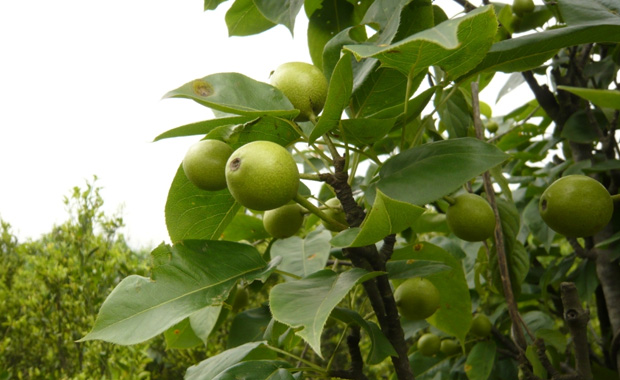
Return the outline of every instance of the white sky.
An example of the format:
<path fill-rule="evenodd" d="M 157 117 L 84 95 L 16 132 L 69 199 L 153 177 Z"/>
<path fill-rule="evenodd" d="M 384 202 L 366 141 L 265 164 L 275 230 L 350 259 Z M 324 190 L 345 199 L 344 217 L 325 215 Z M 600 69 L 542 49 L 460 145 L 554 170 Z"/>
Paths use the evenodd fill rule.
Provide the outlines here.
<path fill-rule="evenodd" d="M 202 12 L 203 0 L 174 1 L 168 0 L 112 0 L 104 2 L 90 0 L 26 1 L 0 1 L 0 218 L 10 223 L 20 239 L 35 238 L 68 218 L 62 200 L 74 186 L 83 186 L 94 174 L 98 176 L 107 211 L 112 213 L 122 206 L 126 227 L 123 231 L 133 246 L 154 245 L 168 239 L 163 212 L 169 186 L 188 146 L 201 137 L 178 138 L 152 143 L 152 139 L 163 131 L 185 124 L 212 118 L 211 111 L 189 100 L 179 99 L 160 100 L 163 94 L 189 81 L 217 72 L 239 72 L 261 81 L 268 81 L 268 74 L 281 63 L 289 61 L 310 61 L 306 44 L 307 23 L 303 10 L 297 20 L 294 40 L 286 28 L 278 26 L 258 36 L 228 38 L 223 14 L 231 2 L 222 4 L 217 11 Z M 441 5 L 452 5 L 452 1 L 440 1 Z"/>

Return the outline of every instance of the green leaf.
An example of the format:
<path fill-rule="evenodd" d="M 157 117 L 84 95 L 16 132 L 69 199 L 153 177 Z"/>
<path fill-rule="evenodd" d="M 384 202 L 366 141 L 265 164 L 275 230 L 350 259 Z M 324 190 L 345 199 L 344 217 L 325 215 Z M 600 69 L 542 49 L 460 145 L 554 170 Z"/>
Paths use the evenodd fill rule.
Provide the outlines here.
<path fill-rule="evenodd" d="M 407 111 L 404 115 L 405 108 L 404 107 L 404 103 L 392 107 L 386 108 L 376 113 L 373 117 L 382 118 L 387 118 L 396 116 L 400 116 L 398 120 L 397 124 L 405 124 L 412 120 L 416 119 L 420 115 L 435 93 L 438 88 L 434 86 L 426 90 L 407 102 Z"/>
<path fill-rule="evenodd" d="M 349 102 L 352 90 L 353 80 L 353 75 L 350 54 L 344 54 L 338 62 L 330 79 L 325 107 L 309 137 L 309 142 L 311 143 L 324 134 L 338 126 L 343 112 Z"/>
<path fill-rule="evenodd" d="M 222 372 L 217 376 L 212 379 L 215 380 L 230 380 L 234 379 L 255 380 L 268 380 L 283 379 L 290 380 L 294 379 L 290 373 L 285 369 L 291 367 L 291 364 L 284 361 L 276 360 L 254 360 L 250 361 L 243 361 L 229 368 Z"/>
<path fill-rule="evenodd" d="M 477 342 L 468 355 L 465 364 L 465 372 L 469 380 L 488 380 L 494 365 L 496 352 L 496 344 L 492 341 Z"/>
<path fill-rule="evenodd" d="M 195 312 L 189 316 L 189 319 L 192 329 L 198 338 L 206 345 L 208 338 L 213 330 L 216 328 L 219 321 L 220 314 L 222 313 L 222 304 L 218 305 L 205 307 Z"/>
<path fill-rule="evenodd" d="M 235 149 L 247 143 L 258 140 L 275 142 L 283 146 L 287 146 L 298 138 L 299 134 L 291 125 L 290 121 L 278 117 L 264 116 L 259 118 L 238 126 L 232 132 L 228 137 L 229 144 Z"/>
<path fill-rule="evenodd" d="M 260 33 L 274 27 L 276 24 L 265 17 L 258 8 L 254 0 L 236 0 L 226 13 L 225 20 L 228 28 L 229 36 L 246 36 Z"/>
<path fill-rule="evenodd" d="M 188 124 L 169 130 L 157 136 L 153 142 L 169 138 L 197 135 L 204 135 L 221 126 L 232 125 L 246 122 L 252 120 L 252 117 L 246 116 L 236 116 L 232 117 L 226 117 L 214 119 Z"/>
<path fill-rule="evenodd" d="M 299 111 L 294 109 L 292 105 L 282 92 L 270 85 L 253 79 L 238 73 L 217 73 L 187 83 L 180 87 L 165 94 L 163 98 L 185 98 L 193 100 L 202 105 L 225 113 L 255 117 L 264 115 L 279 116 L 291 118 L 297 115 Z"/>
<path fill-rule="evenodd" d="M 390 260 L 387 264 L 387 271 L 390 279 L 405 279 L 413 277 L 426 277 L 441 272 L 451 270 L 452 268 L 440 261 L 424 260 Z"/>
<path fill-rule="evenodd" d="M 186 318 L 168 329 L 164 333 L 167 348 L 184 349 L 194 347 L 199 345 L 202 343 L 201 339 L 196 336 L 190 324 L 189 318 Z"/>
<path fill-rule="evenodd" d="M 243 240 L 250 241 L 256 241 L 267 238 L 270 236 L 264 228 L 262 220 L 250 215 L 239 213 L 226 228 L 221 235 L 222 240 L 233 241 L 239 241 Z"/>
<path fill-rule="evenodd" d="M 407 260 L 412 260 L 438 261 L 451 268 L 451 270 L 438 272 L 428 275 L 426 278 L 433 283 L 440 293 L 440 308 L 427 320 L 430 324 L 463 342 L 469 330 L 472 318 L 471 309 L 472 311 L 471 300 L 468 286 L 461 261 L 445 250 L 428 242 L 421 242 L 414 245 L 395 250 L 390 261 Z"/>
<path fill-rule="evenodd" d="M 321 335 L 326 321 L 332 311 L 355 285 L 382 274 L 378 272 L 370 273 L 362 269 L 354 268 L 345 272 L 338 274 L 330 270 L 321 270 L 303 279 L 279 284 L 273 287 L 270 293 L 270 304 L 273 317 L 278 321 L 297 329 L 296 334 L 305 340 L 316 353 L 322 357 L 320 343 Z"/>
<path fill-rule="evenodd" d="M 344 132 L 344 140 L 359 147 L 371 145 L 384 136 L 393 128 L 397 118 L 384 119 L 360 118 L 362 119 L 345 119 L 341 121 Z"/>
<path fill-rule="evenodd" d="M 473 121 L 468 103 L 463 92 L 457 89 L 453 94 L 446 99 L 447 94 L 444 93 L 442 97 L 435 97 L 436 101 L 437 111 L 448 132 L 451 137 L 467 137 L 469 126 L 473 125 Z"/>
<path fill-rule="evenodd" d="M 569 18 L 568 26 L 525 35 L 520 37 L 503 40 L 493 45 L 484 59 L 474 70 L 467 75 L 471 77 L 483 71 L 500 71 L 507 72 L 524 71 L 536 68 L 555 55 L 558 50 L 566 47 L 599 42 L 620 42 L 620 18 L 617 11 L 609 10 L 601 3 L 596 1 L 584 2 L 580 0 L 563 0 L 557 3 L 563 16 Z"/>
<path fill-rule="evenodd" d="M 528 252 L 521 242 L 515 240 L 510 251 L 506 251 L 506 256 L 512 291 L 516 298 L 521 294 L 521 286 L 525 279 L 529 270 L 530 264 Z M 500 294 L 504 294 L 496 248 L 494 246 L 489 253 L 490 257 L 489 261 L 491 269 L 493 285 Z"/>
<path fill-rule="evenodd" d="M 522 216 L 524 223 L 532 234 L 535 239 L 542 243 L 546 251 L 549 252 L 551 248 L 551 244 L 553 243 L 553 239 L 556 234 L 550 229 L 542 219 L 538 207 L 540 197 L 534 197 L 528 204 L 523 211 L 523 215 Z"/>
<path fill-rule="evenodd" d="M 367 364 L 378 364 L 388 357 L 397 355 L 395 349 L 379 328 L 374 322 L 367 321 L 358 313 L 352 310 L 343 308 L 335 307 L 330 316 L 349 325 L 354 323 L 364 329 L 371 341 L 371 346 L 366 359 Z"/>
<path fill-rule="evenodd" d="M 420 0 L 411 2 L 401 9 L 400 20 L 398 30 L 393 39 L 395 41 L 401 40 L 424 30 L 435 26 L 434 13 L 433 6 L 431 0 Z"/>
<path fill-rule="evenodd" d="M 309 1 L 306 2 L 305 7 L 306 14 L 309 20 L 307 33 L 308 39 L 308 48 L 312 61 L 317 67 L 324 68 L 324 73 L 329 80 L 331 76 L 331 70 L 340 56 L 339 52 L 331 66 L 325 64 L 324 57 L 324 50 L 326 50 L 326 44 L 335 36 L 352 25 L 353 25 L 354 12 L 355 8 L 349 1 L 343 0 L 333 0 L 331 1 L 315 1 L 316 7 L 309 6 Z"/>
<path fill-rule="evenodd" d="M 555 347 L 559 352 L 563 352 L 566 350 L 568 342 L 566 336 L 561 332 L 555 329 L 545 329 L 543 328 L 538 330 L 535 334 L 537 338 L 544 340 L 545 344 L 549 346 Z"/>
<path fill-rule="evenodd" d="M 371 209 L 360 227 L 356 228 L 350 228 L 341 232 L 332 240 L 332 244 L 339 247 L 359 247 L 373 244 L 385 238 L 386 236 L 400 232 L 414 224 L 418 217 L 424 213 L 425 209 L 412 204 L 392 199 L 378 189 Z"/>
<path fill-rule="evenodd" d="M 433 28 L 425 30 L 388 46 L 374 45 L 346 45 L 345 49 L 352 52 L 358 60 L 365 58 L 376 58 L 380 60 L 383 66 L 397 69 L 406 75 L 414 76 L 433 65 L 439 66 L 451 77 L 457 77 L 466 73 L 480 63 L 491 46 L 497 29 L 497 20 L 492 6 L 485 6 L 476 9 L 459 18 L 446 21 Z"/>
<path fill-rule="evenodd" d="M 232 221 L 240 207 L 227 189 L 212 192 L 199 189 L 188 180 L 181 165 L 172 182 L 165 207 L 165 219 L 170 238 L 173 243 L 183 240 L 191 239 L 218 240 L 228 224 Z"/>
<path fill-rule="evenodd" d="M 589 117 L 584 110 L 578 110 L 571 115 L 565 123 L 562 129 L 561 137 L 577 143 L 589 144 L 598 140 L 602 135 L 602 131 L 607 124 L 607 121 L 604 114 L 601 112 L 592 111 L 594 120 L 596 121 L 596 125 L 592 125 Z"/>
<path fill-rule="evenodd" d="M 270 252 L 272 257 L 279 256 L 283 257 L 278 269 L 303 277 L 307 276 L 324 268 L 329 257 L 331 246 L 329 242 L 331 238 L 331 233 L 326 230 L 314 230 L 307 235 L 304 239 L 295 236 L 285 239 L 275 241 L 272 246 Z"/>
<path fill-rule="evenodd" d="M 509 156 L 492 145 L 473 138 L 459 138 L 425 144 L 402 152 L 386 161 L 380 172 L 380 178 L 376 187 L 390 198 L 418 205 L 425 205 L 453 192 L 466 182 L 506 160 Z"/>
<path fill-rule="evenodd" d="M 564 90 L 576 95 L 587 100 L 598 107 L 605 108 L 612 108 L 620 111 L 620 92 L 613 90 L 605 90 L 586 88 L 563 86 L 558 86 L 558 90 Z"/>
<path fill-rule="evenodd" d="M 502 226 L 502 230 L 507 264 L 513 293 L 517 296 L 521 293 L 521 285 L 525 279 L 530 268 L 529 255 L 523 244 L 517 240 L 517 236 L 520 230 L 520 223 L 521 219 L 519 212 L 514 203 L 499 198 L 495 198 Z M 492 280 L 492 284 L 500 294 L 503 294 L 503 289 L 497 254 L 497 249 L 494 243 L 489 253 L 489 264 L 493 275 Z"/>
<path fill-rule="evenodd" d="M 404 108 L 403 104 L 405 100 L 407 83 L 407 77 L 397 70 L 388 68 L 379 68 L 369 74 L 361 86 L 357 88 L 353 95 L 350 107 L 353 118 L 367 118 L 372 117 L 388 108 L 400 106 L 400 111 L 395 112 L 388 117 L 398 116 Z"/>
<path fill-rule="evenodd" d="M 297 15 L 302 7 L 305 0 L 287 0 L 283 1 L 259 0 L 253 0 L 254 3 L 263 16 L 275 24 L 281 24 L 287 27 L 292 35 L 294 32 L 294 26 Z"/>
<path fill-rule="evenodd" d="M 228 340 L 226 345 L 227 349 L 239 346 L 245 343 L 259 341 L 263 340 L 264 333 L 272 318 L 269 308 L 267 306 L 246 310 L 237 314 L 233 320 L 229 330 Z"/>
<path fill-rule="evenodd" d="M 436 212 L 437 211 L 426 210 L 420 217 L 412 227 L 414 233 L 419 234 L 433 232 L 440 232 L 447 235 L 451 232 L 447 224 L 445 214 Z"/>
<path fill-rule="evenodd" d="M 253 342 L 251 343 L 247 343 L 241 346 L 226 350 L 219 354 L 211 357 L 195 365 L 188 368 L 184 378 L 186 380 L 209 380 L 213 379 L 222 372 L 240 362 L 254 352 L 261 350 L 263 342 Z"/>
<path fill-rule="evenodd" d="M 81 341 L 96 339 L 126 345 L 139 343 L 154 337 L 202 308 L 223 302 L 238 279 L 252 280 L 265 275 L 265 271 L 269 272 L 273 269 L 268 266 L 254 247 L 244 244 L 220 241 L 186 241 L 173 246 L 161 245 L 152 252 L 155 265 L 150 279 L 140 276 L 132 275 L 122 280 L 110 294 L 102 305 L 93 328 Z"/>
<path fill-rule="evenodd" d="M 218 5 L 228 0 L 204 0 L 204 11 L 210 10 L 214 10 L 219 6 Z"/>

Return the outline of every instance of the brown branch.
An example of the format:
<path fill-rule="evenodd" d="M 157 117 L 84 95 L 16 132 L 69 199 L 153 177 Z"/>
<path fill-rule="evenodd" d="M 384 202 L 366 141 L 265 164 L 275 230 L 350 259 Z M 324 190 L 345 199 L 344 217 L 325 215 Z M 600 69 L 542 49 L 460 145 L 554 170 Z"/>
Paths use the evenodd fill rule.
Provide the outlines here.
<path fill-rule="evenodd" d="M 457 3 L 463 7 L 465 12 L 469 12 L 476 9 L 476 6 L 470 3 L 469 1 L 465 0 L 453 0 Z"/>
<path fill-rule="evenodd" d="M 576 255 L 581 258 L 585 259 L 596 260 L 596 250 L 588 249 L 587 250 L 582 247 L 579 243 L 576 238 L 566 237 L 567 240 L 573 249 Z"/>
<path fill-rule="evenodd" d="M 562 301 L 564 308 L 564 318 L 573 339 L 575 354 L 576 370 L 581 375 L 584 380 L 592 380 L 592 375 L 589 354 L 589 347 L 587 335 L 587 327 L 589 319 L 589 311 L 582 308 L 577 289 L 574 283 L 564 282 L 560 285 Z"/>
<path fill-rule="evenodd" d="M 495 244 L 503 290 L 512 324 L 512 329 L 517 346 L 524 350 L 527 344 L 520 322 L 521 320 L 515 298 L 512 289 L 505 249 L 504 240 L 500 217 L 497 204 L 495 200 L 495 194 L 489 172 L 483 173 L 484 188 L 489 203 L 494 210 L 496 226 L 494 232 Z M 471 82 L 472 96 L 472 102 L 474 125 L 476 131 L 476 135 L 479 139 L 483 139 L 483 132 L 482 122 L 480 118 L 480 112 L 478 92 L 478 82 Z"/>
<path fill-rule="evenodd" d="M 384 242 L 379 252 L 379 253 L 385 262 L 389 261 L 393 253 L 396 240 L 395 234 L 392 234 L 384 238 Z"/>
<path fill-rule="evenodd" d="M 361 380 L 368 380 L 368 377 L 363 372 L 364 363 L 359 346 L 360 338 L 360 327 L 356 325 L 350 327 L 351 331 L 347 337 L 347 345 L 351 361 L 351 368 L 347 370 L 334 370 L 329 372 L 330 376 L 348 379 Z"/>
<path fill-rule="evenodd" d="M 410 365 L 407 353 L 408 347 L 405 340 L 391 286 L 387 275 L 381 275 L 362 284 L 368 296 L 382 331 L 396 350 L 397 355 L 391 357 L 398 380 L 414 380 L 414 375 Z M 331 186 L 341 203 L 347 219 L 348 224 L 352 227 L 357 227 L 364 221 L 366 214 L 363 208 L 357 204 L 353 196 L 352 190 L 348 182 L 348 174 L 346 170 L 346 160 L 335 151 L 332 151 L 334 170 L 334 174 L 320 174 L 321 179 Z M 343 249 L 343 254 L 352 261 L 353 266 L 371 271 L 386 271 L 386 260 L 384 255 L 380 254 L 375 245 L 371 245 L 363 247 L 351 247 Z M 386 250 L 388 250 L 392 238 L 386 237 Z"/>
<path fill-rule="evenodd" d="M 538 83 L 532 71 L 526 71 L 521 74 L 532 91 L 539 104 L 557 125 L 560 130 L 556 131 L 559 133 L 564 123 L 559 121 L 560 111 L 560 107 L 554 95 L 546 85 L 542 86 Z"/>

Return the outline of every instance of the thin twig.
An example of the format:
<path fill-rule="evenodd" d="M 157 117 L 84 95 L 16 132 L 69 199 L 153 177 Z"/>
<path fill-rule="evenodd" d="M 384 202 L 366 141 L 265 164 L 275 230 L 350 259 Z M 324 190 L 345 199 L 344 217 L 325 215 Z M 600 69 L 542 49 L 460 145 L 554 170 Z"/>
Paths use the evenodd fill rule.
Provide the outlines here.
<path fill-rule="evenodd" d="M 505 249 L 503 232 L 501 225 L 501 221 L 495 197 L 493 186 L 489 172 L 488 171 L 483 174 L 484 186 L 488 201 L 494 211 L 496 224 L 494 233 L 496 250 L 504 294 L 507 304 L 509 313 L 512 323 L 512 328 L 518 348 L 525 349 L 527 343 L 521 326 L 521 320 L 515 298 L 512 289 Z M 483 131 L 482 122 L 480 118 L 480 112 L 478 92 L 478 82 L 471 82 L 472 96 L 472 102 L 474 125 L 476 132 L 476 136 L 483 141 Z"/>
<path fill-rule="evenodd" d="M 470 3 L 469 1 L 465 0 L 453 0 L 457 3 L 463 7 L 465 12 L 469 12 L 477 8 L 476 7 L 476 6 Z"/>

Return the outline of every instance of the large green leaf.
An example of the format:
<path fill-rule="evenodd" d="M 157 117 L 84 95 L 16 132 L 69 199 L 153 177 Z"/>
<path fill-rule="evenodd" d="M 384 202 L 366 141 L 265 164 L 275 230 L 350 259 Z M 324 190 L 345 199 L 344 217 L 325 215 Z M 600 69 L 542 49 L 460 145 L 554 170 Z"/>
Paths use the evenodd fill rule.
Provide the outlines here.
<path fill-rule="evenodd" d="M 339 274 L 329 270 L 322 270 L 300 280 L 283 283 L 274 286 L 270 293 L 270 304 L 273 315 L 276 320 L 297 329 L 296 334 L 305 340 L 316 353 L 321 356 L 320 338 L 325 324 L 331 312 L 355 285 L 382 274 L 378 272 L 368 272 L 362 269 L 355 268 Z"/>
<path fill-rule="evenodd" d="M 252 120 L 252 117 L 248 116 L 235 116 L 231 117 L 226 117 L 213 119 L 189 124 L 178 127 L 167 131 L 157 136 L 153 141 L 158 141 L 163 139 L 195 135 L 204 135 L 221 126 L 232 125 L 246 122 Z"/>
<path fill-rule="evenodd" d="M 401 110 L 405 100 L 407 83 L 407 77 L 397 70 L 386 68 L 379 68 L 371 73 L 366 79 L 361 86 L 357 88 L 353 96 L 350 108 L 351 108 L 352 117 L 358 118 L 363 117 L 371 117 L 387 108 L 401 105 Z M 399 112 L 392 116 L 398 116 Z"/>
<path fill-rule="evenodd" d="M 589 101 L 595 105 L 602 108 L 610 108 L 620 110 L 620 92 L 615 90 L 581 88 L 565 86 L 558 86 L 558 89 L 570 92 Z"/>
<path fill-rule="evenodd" d="M 228 28 L 229 36 L 246 36 L 260 33 L 273 27 L 277 24 L 268 19 L 261 13 L 254 0 L 235 0 L 233 4 L 226 13 L 225 20 Z"/>
<path fill-rule="evenodd" d="M 568 26 L 525 35 L 520 37 L 503 40 L 493 45 L 484 59 L 468 76 L 476 75 L 482 71 L 502 71 L 506 72 L 523 71 L 536 68 L 552 57 L 560 49 L 565 47 L 598 42 L 620 42 L 620 17 L 618 11 L 611 5 L 615 3 L 617 8 L 617 1 L 599 1 L 563 0 L 556 3 L 559 10 Z"/>
<path fill-rule="evenodd" d="M 463 92 L 458 89 L 448 97 L 448 93 L 440 91 L 441 97 L 437 96 L 435 99 L 437 110 L 441 120 L 445 126 L 448 132 L 451 137 L 467 137 L 469 126 L 473 125 L 473 121 L 467 100 Z"/>
<path fill-rule="evenodd" d="M 204 0 L 204 9 L 205 11 L 210 10 L 215 10 L 218 6 L 220 6 L 218 5 L 228 0 Z"/>
<path fill-rule="evenodd" d="M 279 360 L 252 360 L 250 361 L 243 361 L 225 370 L 212 379 L 215 380 L 231 380 L 235 379 L 254 380 L 295 380 L 286 369 L 291 367 L 291 364 L 287 362 Z"/>
<path fill-rule="evenodd" d="M 331 238 L 331 233 L 326 230 L 314 230 L 307 235 L 304 239 L 296 236 L 274 242 L 270 251 L 272 257 L 278 256 L 282 256 L 282 261 L 278 267 L 278 269 L 303 277 L 307 276 L 324 268 L 330 254 L 331 246 L 329 242 Z"/>
<path fill-rule="evenodd" d="M 140 343 L 157 335 L 204 307 L 224 302 L 232 288 L 239 279 L 252 280 L 263 276 L 274 268 L 269 267 L 255 248 L 249 245 L 222 241 L 186 241 L 173 246 L 161 245 L 152 252 L 155 265 L 151 278 L 132 275 L 121 281 L 104 302 L 92 330 L 80 341 L 101 340 L 124 345 Z"/>
<path fill-rule="evenodd" d="M 444 271 L 450 271 L 452 268 L 440 261 L 424 260 L 390 260 L 387 264 L 387 269 L 390 279 L 405 279 L 413 277 L 424 277 Z"/>
<path fill-rule="evenodd" d="M 206 345 L 208 337 L 218 324 L 220 315 L 222 312 L 222 304 L 217 304 L 219 305 L 208 306 L 195 312 L 189 316 L 190 325 L 196 336 Z"/>
<path fill-rule="evenodd" d="M 343 140 L 350 144 L 362 147 L 367 146 L 372 144 L 384 136 L 393 128 L 397 118 L 383 119 L 361 118 L 359 119 L 345 119 L 341 121 L 344 133 L 344 137 Z"/>
<path fill-rule="evenodd" d="M 468 380 L 487 380 L 492 371 L 495 360 L 496 344 L 492 341 L 477 342 L 468 355 L 465 364 L 465 370 Z"/>
<path fill-rule="evenodd" d="M 473 138 L 460 138 L 426 144 L 407 150 L 386 161 L 380 172 L 380 178 L 376 187 L 390 198 L 418 205 L 424 205 L 451 193 L 466 182 L 506 160 L 508 156 L 496 147 L 492 145 Z"/>
<path fill-rule="evenodd" d="M 331 77 L 331 71 L 339 58 L 340 54 L 327 66 L 324 61 L 324 50 L 328 41 L 341 32 L 354 24 L 354 14 L 355 8 L 348 0 L 333 0 L 329 1 L 315 0 L 313 1 L 305 1 L 304 7 L 308 20 L 308 28 L 307 32 L 308 48 L 312 61 L 317 67 L 323 68 L 325 74 L 328 79 Z"/>
<path fill-rule="evenodd" d="M 415 34 L 402 40 L 387 46 L 381 45 L 347 45 L 345 49 L 352 52 L 358 60 L 364 58 L 376 58 L 380 60 L 383 66 L 395 68 L 406 75 L 414 76 L 433 65 L 440 66 L 451 77 L 457 77 L 466 73 L 480 63 L 491 46 L 497 29 L 497 20 L 492 6 L 485 6 L 468 13 L 462 17 L 446 21 L 434 27 Z"/>
<path fill-rule="evenodd" d="M 238 126 L 227 136 L 227 140 L 231 146 L 235 149 L 247 143 L 258 140 L 267 141 L 271 141 L 283 146 L 287 146 L 292 142 L 296 140 L 299 136 L 298 132 L 292 127 L 290 121 L 278 117 L 268 116 L 264 116 Z"/>
<path fill-rule="evenodd" d="M 188 180 L 181 165 L 180 166 L 171 185 L 165 207 L 165 219 L 170 238 L 173 243 L 183 240 L 192 239 L 214 240 L 219 238 L 222 233 L 235 216 L 240 207 L 227 189 L 216 191 L 205 191 L 198 188 Z"/>
<path fill-rule="evenodd" d="M 433 283 L 440 293 L 440 308 L 427 321 L 437 328 L 457 338 L 463 342 L 469 330 L 472 318 L 471 311 L 471 300 L 468 286 L 461 261 L 456 258 L 446 250 L 428 242 L 421 242 L 414 245 L 405 247 L 397 250 L 393 253 L 392 260 L 421 260 L 438 261 L 451 268 L 452 270 L 436 272 L 425 277 Z"/>
<path fill-rule="evenodd" d="M 182 349 L 194 347 L 200 345 L 202 342 L 200 338 L 194 333 L 188 317 L 168 329 L 164 333 L 167 348 L 171 348 Z"/>
<path fill-rule="evenodd" d="M 378 30 L 377 34 L 372 39 L 378 44 L 386 44 L 391 42 L 397 33 L 401 22 L 401 18 L 402 8 L 411 1 L 408 0 L 375 0 L 365 13 L 363 18 L 361 24 L 371 25 Z"/>
<path fill-rule="evenodd" d="M 313 129 L 309 137 L 309 142 L 311 143 L 324 134 L 338 126 L 343 112 L 349 102 L 352 90 L 353 72 L 352 74 L 351 54 L 344 54 L 338 62 L 330 79 L 325 107 L 317 123 Z"/>
<path fill-rule="evenodd" d="M 421 207 L 408 203 L 392 199 L 378 190 L 371 209 L 360 227 L 346 229 L 337 235 L 332 241 L 333 245 L 341 247 L 359 247 L 373 244 L 385 238 L 386 236 L 400 232 L 414 224 L 417 219 L 424 213 L 425 209 Z"/>
<path fill-rule="evenodd" d="M 233 241 L 239 241 L 243 240 L 250 241 L 257 241 L 263 239 L 269 238 L 270 236 L 264 228 L 262 220 L 254 216 L 248 215 L 244 213 L 238 213 L 226 228 L 221 235 L 222 240 Z"/>
<path fill-rule="evenodd" d="M 227 348 L 231 348 L 239 346 L 246 343 L 263 340 L 264 333 L 272 318 L 271 314 L 267 306 L 262 306 L 262 307 L 250 309 L 237 314 L 234 318 L 232 324 L 230 325 L 227 344 Z"/>
<path fill-rule="evenodd" d="M 506 259 L 513 293 L 517 296 L 521 293 L 521 285 L 525 279 L 530 267 L 529 256 L 527 251 L 521 242 L 516 239 L 520 229 L 521 218 L 515 204 L 513 203 L 496 197 L 496 201 L 501 220 Z M 503 289 L 496 246 L 494 243 L 489 253 L 489 264 L 493 275 L 492 282 L 497 291 L 503 294 Z"/>
<path fill-rule="evenodd" d="M 352 310 L 338 307 L 331 312 L 331 317 L 341 321 L 347 324 L 356 324 L 364 329 L 371 341 L 371 346 L 366 361 L 369 364 L 378 364 L 388 357 L 397 355 L 396 351 L 377 325 L 373 322 L 365 320 L 360 314 Z"/>
<path fill-rule="evenodd" d="M 254 356 L 256 352 L 264 349 L 263 342 L 251 342 L 232 349 L 229 349 L 217 355 L 211 357 L 195 365 L 188 368 L 184 378 L 186 380 L 211 380 L 229 368 L 242 361 L 247 357 L 251 355 Z"/>
<path fill-rule="evenodd" d="M 278 1 L 266 0 L 253 0 L 254 3 L 263 16 L 275 24 L 281 24 L 287 27 L 292 35 L 294 31 L 294 26 L 296 18 L 304 3 L 304 0 L 282 0 Z"/>
<path fill-rule="evenodd" d="M 163 98 L 185 98 L 193 100 L 205 106 L 225 113 L 249 116 L 260 116 L 267 115 L 287 117 L 295 117 L 299 111 L 294 109 L 290 102 L 281 91 L 266 83 L 257 81 L 242 74 L 236 73 L 217 73 L 187 83 L 180 87 L 165 94 Z"/>

